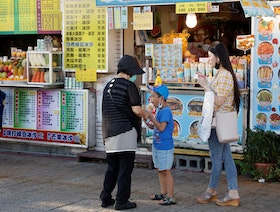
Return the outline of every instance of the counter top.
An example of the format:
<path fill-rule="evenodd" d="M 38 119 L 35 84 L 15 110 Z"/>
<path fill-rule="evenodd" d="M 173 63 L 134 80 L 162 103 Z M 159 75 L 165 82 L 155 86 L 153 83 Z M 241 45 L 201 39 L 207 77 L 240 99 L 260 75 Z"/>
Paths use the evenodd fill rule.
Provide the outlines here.
<path fill-rule="evenodd" d="M 190 92 L 195 92 L 203 93 L 204 91 L 205 90 L 201 87 L 198 87 L 198 84 L 194 83 L 190 84 L 183 84 L 177 83 L 175 84 L 166 84 L 171 94 L 172 93 L 176 93 L 181 91 L 181 92 L 185 91 Z M 249 89 L 240 89 L 241 96 L 242 95 L 247 95 L 249 93 Z M 140 86 L 139 86 L 142 91 L 149 91 L 149 88 L 148 90 L 147 85 L 142 85 Z"/>

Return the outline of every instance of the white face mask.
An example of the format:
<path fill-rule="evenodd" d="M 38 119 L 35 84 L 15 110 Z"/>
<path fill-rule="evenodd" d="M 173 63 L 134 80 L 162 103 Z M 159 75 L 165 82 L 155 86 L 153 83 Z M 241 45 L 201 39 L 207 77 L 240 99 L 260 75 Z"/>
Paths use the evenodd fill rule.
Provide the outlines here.
<path fill-rule="evenodd" d="M 205 52 L 207 52 L 210 46 L 210 44 L 204 44 L 202 47 Z"/>
<path fill-rule="evenodd" d="M 134 76 L 130 77 L 130 81 L 133 82 L 137 79 L 137 76 L 136 75 L 132 75 Z"/>

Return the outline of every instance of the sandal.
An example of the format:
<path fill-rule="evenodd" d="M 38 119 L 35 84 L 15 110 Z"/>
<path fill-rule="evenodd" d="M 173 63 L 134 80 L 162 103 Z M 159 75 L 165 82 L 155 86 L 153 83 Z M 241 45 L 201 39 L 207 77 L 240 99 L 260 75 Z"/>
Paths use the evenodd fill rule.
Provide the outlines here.
<path fill-rule="evenodd" d="M 150 198 L 152 200 L 160 200 L 166 197 L 166 194 L 158 193 L 157 194 L 151 195 Z"/>
<path fill-rule="evenodd" d="M 197 202 L 201 204 L 205 204 L 210 202 L 211 201 L 215 201 L 217 200 L 217 196 L 218 195 L 207 192 L 204 192 L 198 199 L 197 197 Z"/>
<path fill-rule="evenodd" d="M 216 204 L 222 206 L 239 206 L 240 200 L 240 198 L 236 199 L 231 198 L 229 195 L 226 195 L 224 198 L 216 201 Z"/>
<path fill-rule="evenodd" d="M 166 196 L 165 198 L 161 199 L 162 200 L 158 203 L 161 205 L 167 205 L 176 204 L 176 201 L 174 197 L 170 197 Z"/>

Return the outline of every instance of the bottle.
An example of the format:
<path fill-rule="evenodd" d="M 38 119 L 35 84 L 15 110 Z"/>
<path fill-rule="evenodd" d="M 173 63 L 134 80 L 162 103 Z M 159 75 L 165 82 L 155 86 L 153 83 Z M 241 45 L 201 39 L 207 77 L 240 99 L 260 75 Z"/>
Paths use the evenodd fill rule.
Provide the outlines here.
<path fill-rule="evenodd" d="M 154 86 L 158 86 L 162 84 L 162 80 L 160 74 L 160 70 L 157 69 L 155 82 L 154 85 Z"/>

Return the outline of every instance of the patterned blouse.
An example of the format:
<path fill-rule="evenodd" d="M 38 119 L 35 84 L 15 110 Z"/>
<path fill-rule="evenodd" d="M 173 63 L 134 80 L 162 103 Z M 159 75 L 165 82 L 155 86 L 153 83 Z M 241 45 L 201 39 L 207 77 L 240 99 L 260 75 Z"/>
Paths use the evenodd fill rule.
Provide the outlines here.
<path fill-rule="evenodd" d="M 227 112 L 231 112 L 235 110 L 234 103 L 234 85 L 232 76 L 230 72 L 226 70 L 220 70 L 216 75 L 212 83 L 211 84 L 211 88 L 218 97 L 226 97 L 226 99 L 222 106 L 219 106 L 215 105 L 214 110 L 214 111 Z"/>

